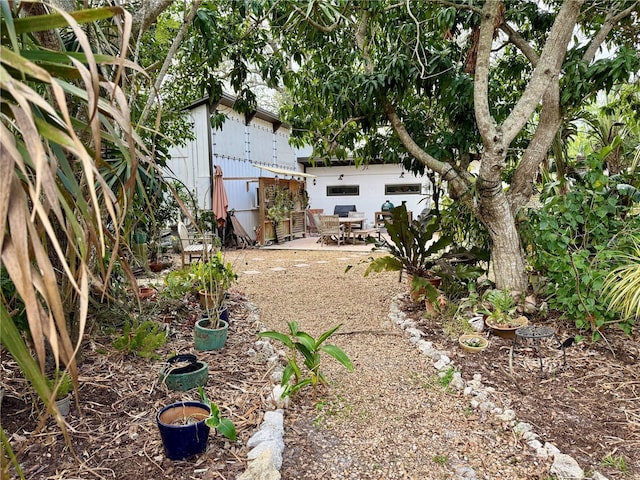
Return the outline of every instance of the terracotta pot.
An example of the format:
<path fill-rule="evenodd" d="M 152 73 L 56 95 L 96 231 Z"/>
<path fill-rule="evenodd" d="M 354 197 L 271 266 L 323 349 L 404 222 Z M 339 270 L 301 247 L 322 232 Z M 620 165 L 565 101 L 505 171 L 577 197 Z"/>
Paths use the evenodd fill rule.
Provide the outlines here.
<path fill-rule="evenodd" d="M 500 337 L 509 339 L 513 339 L 515 336 L 515 331 L 519 328 L 528 325 L 528 320 L 525 316 L 521 316 L 515 318 L 511 320 L 509 324 L 504 324 L 496 323 L 492 322 L 490 317 L 485 318 L 485 325 L 492 329 L 492 333 Z"/>
<path fill-rule="evenodd" d="M 140 299 L 147 299 L 155 297 L 156 292 L 155 289 L 148 287 L 140 287 L 138 293 Z"/>
<path fill-rule="evenodd" d="M 407 283 L 411 299 L 417 303 L 425 296 L 426 292 L 424 288 L 412 289 L 413 278 L 413 274 L 407 274 Z M 438 277 L 426 279 L 429 283 L 437 289 L 439 288 L 442 280 Z M 429 306 L 426 307 L 429 308 Z"/>

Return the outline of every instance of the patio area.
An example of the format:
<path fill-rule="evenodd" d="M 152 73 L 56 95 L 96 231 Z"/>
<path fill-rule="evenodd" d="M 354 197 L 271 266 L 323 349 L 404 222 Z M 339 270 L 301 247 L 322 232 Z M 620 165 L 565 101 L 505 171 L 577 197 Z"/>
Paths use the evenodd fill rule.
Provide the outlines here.
<path fill-rule="evenodd" d="M 307 235 L 306 237 L 292 240 L 279 244 L 273 244 L 259 247 L 260 249 L 271 250 L 289 250 L 318 251 L 333 251 L 337 250 L 347 252 L 369 252 L 373 249 L 373 244 L 368 244 L 362 241 L 354 243 L 341 243 L 340 245 L 333 243 L 322 245 L 319 240 L 320 237 Z M 383 231 L 381 234 L 382 238 L 389 240 L 389 236 Z"/>

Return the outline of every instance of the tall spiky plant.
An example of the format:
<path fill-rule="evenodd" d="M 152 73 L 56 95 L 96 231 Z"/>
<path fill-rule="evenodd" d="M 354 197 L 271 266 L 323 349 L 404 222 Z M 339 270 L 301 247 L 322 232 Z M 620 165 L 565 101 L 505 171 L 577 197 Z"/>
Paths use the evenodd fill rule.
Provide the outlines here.
<path fill-rule="evenodd" d="M 69 13 L 50 7 L 50 14 L 42 13 L 41 2 L 11 3 L 1 0 L 0 90 L 0 253 L 2 263 L 26 307 L 30 338 L 29 344 L 14 323 L 7 304 L 0 303 L 0 340 L 14 358 L 37 393 L 52 412 L 52 393 L 45 380 L 45 360 L 49 354 L 57 366 L 61 364 L 69 370 L 77 387 L 76 357 L 86 322 L 91 279 L 97 274 L 106 279 L 118 253 L 121 227 L 137 181 L 138 161 L 147 154 L 132 124 L 127 98 L 120 86 L 123 68 L 138 68 L 125 59 L 132 17 L 120 7 L 97 8 Z M 117 22 L 122 33 L 119 57 L 96 54 L 83 27 L 109 21 Z M 102 175 L 104 163 L 102 152 L 106 149 L 117 152 L 128 164 L 128 173 L 116 194 Z M 73 37 L 78 47 L 71 51 L 66 50 L 62 34 Z M 4 450 L 14 459 L 4 433 L 0 431 Z M 65 423 L 56 415 L 63 432 Z M 64 312 L 76 312 L 70 319 Z"/>

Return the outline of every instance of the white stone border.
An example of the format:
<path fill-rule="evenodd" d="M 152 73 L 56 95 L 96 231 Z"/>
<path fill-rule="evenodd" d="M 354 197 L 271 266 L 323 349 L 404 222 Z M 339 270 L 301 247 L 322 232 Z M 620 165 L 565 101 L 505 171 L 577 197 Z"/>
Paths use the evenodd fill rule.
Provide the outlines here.
<path fill-rule="evenodd" d="M 485 412 L 489 412 L 506 428 L 510 428 L 515 434 L 521 437 L 540 459 L 554 459 L 549 473 L 556 476 L 559 480 L 580 480 L 585 479 L 585 473 L 574 458 L 568 455 L 564 454 L 554 445 L 548 442 L 542 443 L 539 435 L 533 432 L 531 424 L 517 420 L 515 411 L 510 409 L 502 409 L 489 400 L 489 396 L 495 393 L 495 389 L 482 384 L 482 374 L 474 374 L 472 380 L 465 381 L 459 372 L 455 371 L 449 385 L 457 390 L 462 391 L 465 396 L 471 396 L 470 404 L 471 408 Z M 443 376 L 453 364 L 446 352 L 435 349 L 432 343 L 421 338 L 423 334 L 416 326 L 415 322 L 407 317 L 400 307 L 401 302 L 407 294 L 400 294 L 393 298 L 390 308 L 389 316 L 390 320 L 396 323 L 409 337 L 409 341 L 417 347 L 423 354 L 432 359 L 434 368 Z M 469 467 L 456 468 L 457 479 L 476 479 L 475 472 Z M 605 476 L 594 470 L 590 479 L 595 480 L 608 480 Z"/>

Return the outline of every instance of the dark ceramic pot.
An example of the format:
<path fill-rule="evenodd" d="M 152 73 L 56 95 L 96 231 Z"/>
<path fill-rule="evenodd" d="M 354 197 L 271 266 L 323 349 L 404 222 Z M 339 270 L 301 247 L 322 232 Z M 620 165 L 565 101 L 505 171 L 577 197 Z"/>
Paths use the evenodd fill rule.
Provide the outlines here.
<path fill-rule="evenodd" d="M 205 423 L 211 411 L 209 406 L 201 402 L 188 401 L 179 402 L 166 406 L 159 411 L 156 418 L 167 458 L 174 460 L 181 460 L 203 452 L 206 450 L 210 429 Z"/>

